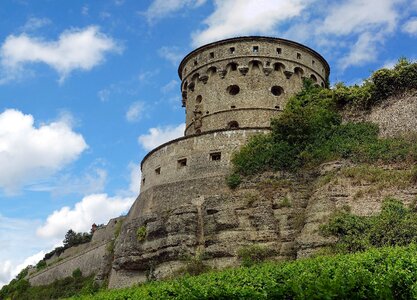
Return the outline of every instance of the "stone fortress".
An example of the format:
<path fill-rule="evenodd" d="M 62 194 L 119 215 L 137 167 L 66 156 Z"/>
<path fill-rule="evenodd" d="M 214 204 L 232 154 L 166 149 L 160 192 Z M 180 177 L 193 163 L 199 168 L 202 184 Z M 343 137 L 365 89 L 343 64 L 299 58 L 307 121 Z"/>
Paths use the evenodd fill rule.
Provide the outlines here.
<path fill-rule="evenodd" d="M 270 131 L 270 120 L 278 115 L 284 108 L 289 97 L 300 91 L 303 85 L 303 78 L 309 78 L 322 87 L 327 87 L 330 68 L 325 59 L 312 49 L 293 41 L 267 37 L 239 37 L 215 42 L 201 47 L 188 54 L 180 64 L 178 72 L 181 79 L 182 104 L 186 113 L 186 123 L 185 136 L 168 142 L 149 152 L 142 161 L 141 192 L 126 216 L 111 220 L 108 225 L 96 231 L 91 242 L 67 250 L 61 255 L 48 260 L 46 269 L 30 274 L 28 278 L 32 285 L 42 285 L 70 275 L 78 267 L 84 275 L 95 273 L 97 280 L 108 279 L 109 288 L 124 287 L 153 278 L 163 278 L 171 276 L 186 264 L 186 258 L 204 253 L 204 263 L 214 268 L 238 265 L 237 250 L 249 245 L 260 245 L 270 248 L 275 259 L 289 259 L 309 255 L 310 249 L 316 247 L 309 239 L 314 228 L 304 226 L 308 221 L 309 196 L 311 191 L 306 183 L 309 178 L 294 179 L 290 187 L 280 187 L 270 192 L 269 187 L 260 190 L 261 182 L 246 183 L 236 190 L 231 190 L 224 181 L 231 169 L 231 155 L 252 136 Z M 291 199 L 291 206 L 283 204 L 283 199 Z"/>

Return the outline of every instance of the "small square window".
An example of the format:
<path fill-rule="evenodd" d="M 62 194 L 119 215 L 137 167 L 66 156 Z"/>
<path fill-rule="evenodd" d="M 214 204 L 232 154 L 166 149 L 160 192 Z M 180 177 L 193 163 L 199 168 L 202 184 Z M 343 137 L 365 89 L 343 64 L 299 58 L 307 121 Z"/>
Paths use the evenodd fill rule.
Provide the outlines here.
<path fill-rule="evenodd" d="M 155 173 L 158 175 L 160 175 L 161 171 L 161 168 L 159 167 L 155 169 Z"/>
<path fill-rule="evenodd" d="M 229 50 L 230 53 L 233 54 L 235 53 L 235 47 L 230 47 Z"/>
<path fill-rule="evenodd" d="M 301 54 L 299 53 L 297 53 L 297 59 L 301 59 Z"/>
<path fill-rule="evenodd" d="M 259 51 L 259 46 L 253 46 L 253 53 L 258 53 Z"/>
<path fill-rule="evenodd" d="M 220 161 L 221 159 L 221 152 L 212 152 L 214 153 L 210 153 L 210 160 L 213 161 Z"/>
<path fill-rule="evenodd" d="M 282 48 L 276 48 L 277 54 L 282 54 Z"/>
<path fill-rule="evenodd" d="M 185 158 L 181 159 L 180 158 L 177 162 L 178 164 L 178 168 L 182 168 L 186 166 L 187 166 L 187 159 Z"/>
<path fill-rule="evenodd" d="M 215 57 L 214 52 L 210 52 L 210 58 L 214 58 Z"/>

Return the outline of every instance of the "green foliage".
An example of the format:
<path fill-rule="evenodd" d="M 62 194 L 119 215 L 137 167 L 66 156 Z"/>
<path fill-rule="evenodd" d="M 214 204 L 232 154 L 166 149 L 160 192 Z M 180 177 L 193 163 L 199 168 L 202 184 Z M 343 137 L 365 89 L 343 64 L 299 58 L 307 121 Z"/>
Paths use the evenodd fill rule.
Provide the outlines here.
<path fill-rule="evenodd" d="M 63 239 L 64 248 L 66 249 L 75 246 L 85 243 L 90 242 L 93 235 L 85 232 L 83 233 L 77 233 L 70 229 L 66 234 L 64 240 Z"/>
<path fill-rule="evenodd" d="M 227 185 L 232 189 L 234 189 L 239 186 L 241 182 L 241 178 L 239 174 L 235 173 L 233 173 L 228 176 L 227 175 L 226 181 Z"/>
<path fill-rule="evenodd" d="M 375 78 L 365 82 L 362 87 L 349 87 L 339 84 L 332 90 L 323 89 L 306 82 L 303 91 L 290 99 L 283 112 L 278 118 L 271 121 L 272 133 L 255 136 L 232 157 L 232 161 L 234 168 L 233 173 L 228 177 L 248 176 L 265 171 L 273 171 L 284 170 L 295 171 L 301 168 L 309 168 L 314 167 L 326 161 L 338 159 L 349 159 L 355 162 L 372 163 L 380 161 L 388 163 L 406 161 L 412 163 L 417 160 L 417 137 L 378 139 L 379 128 L 375 124 L 363 122 L 356 123 L 350 122 L 342 123 L 342 118 L 339 111 L 340 107 L 348 105 L 367 106 L 381 98 L 376 98 L 375 89 L 379 89 L 380 81 Z M 407 64 L 400 62 L 392 72 L 409 72 L 406 74 L 414 74 L 412 70 L 417 69 L 417 64 Z M 403 78 L 404 84 L 407 88 L 417 88 L 417 86 Z"/>
<path fill-rule="evenodd" d="M 47 261 L 41 260 L 36 264 L 36 268 L 38 271 L 43 269 L 46 268 L 47 265 L 46 262 Z"/>
<path fill-rule="evenodd" d="M 91 295 L 97 292 L 99 289 L 98 285 L 94 282 L 94 275 L 83 277 L 75 270 L 73 276 L 61 280 L 57 280 L 48 285 L 42 286 L 31 286 L 29 282 L 23 279 L 23 273 L 20 274 L 7 285 L 4 286 L 0 291 L 0 299 L 36 300 L 57 299 L 85 295 Z"/>
<path fill-rule="evenodd" d="M 365 252 L 347 255 L 338 255 L 327 257 L 319 257 L 283 263 L 272 262 L 261 264 L 248 268 L 229 269 L 221 272 L 212 272 L 193 277 L 187 276 L 176 280 L 151 283 L 126 289 L 104 291 L 91 296 L 84 296 L 78 299 L 88 300 L 95 299 L 105 300 L 126 299 L 139 299 L 143 300 L 152 299 L 412 299 L 417 297 L 417 246 L 413 245 L 406 248 L 399 247 L 376 249 L 372 249 Z"/>
<path fill-rule="evenodd" d="M 76 279 L 76 278 L 80 278 L 82 277 L 82 273 L 80 269 L 78 268 L 76 269 L 72 272 L 72 277 Z"/>
<path fill-rule="evenodd" d="M 207 257 L 205 253 L 202 251 L 196 251 L 198 252 L 194 255 L 188 255 L 183 258 L 184 262 L 185 260 L 185 265 L 176 272 L 176 275 L 191 275 L 193 276 L 205 273 L 211 270 L 211 267 L 205 264 L 204 261 Z"/>
<path fill-rule="evenodd" d="M 119 235 L 120 234 L 123 223 L 123 220 L 118 220 L 118 221 L 115 225 L 114 234 L 114 236 L 116 239 Z"/>
<path fill-rule="evenodd" d="M 141 242 L 142 241 L 144 241 L 147 235 L 146 226 L 143 225 L 139 227 L 136 231 L 137 240 Z"/>
<path fill-rule="evenodd" d="M 244 247 L 240 249 L 239 248 L 238 255 L 239 259 L 242 261 L 242 265 L 246 267 L 253 266 L 251 265 L 257 264 L 264 261 L 268 258 L 272 256 L 276 255 L 276 251 L 267 247 L 259 245 L 252 245 L 250 246 Z"/>
<path fill-rule="evenodd" d="M 417 213 L 411 209 L 407 208 L 399 201 L 394 199 L 388 198 L 383 203 L 381 213 L 374 216 L 357 216 L 347 212 L 340 212 L 335 214 L 326 225 L 322 226 L 321 231 L 323 235 L 337 237 L 337 243 L 332 247 L 333 251 L 343 253 L 350 252 L 363 251 L 373 247 L 396 246 L 396 245 L 403 246 L 417 241 Z"/>
<path fill-rule="evenodd" d="M 410 182 L 414 184 L 417 184 L 417 165 L 413 166 L 413 167 L 410 172 Z"/>

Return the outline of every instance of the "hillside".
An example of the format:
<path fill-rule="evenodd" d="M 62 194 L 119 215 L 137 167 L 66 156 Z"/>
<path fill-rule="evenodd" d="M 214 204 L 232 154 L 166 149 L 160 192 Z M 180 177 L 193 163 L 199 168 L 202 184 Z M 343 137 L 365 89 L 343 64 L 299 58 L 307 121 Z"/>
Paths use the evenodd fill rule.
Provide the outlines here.
<path fill-rule="evenodd" d="M 290 99 L 283 113 L 272 122 L 272 132 L 254 137 L 232 158 L 234 169 L 226 180 L 230 188 L 219 186 L 217 195 L 194 199 L 191 203 L 167 210 L 160 216 L 149 215 L 126 226 L 119 223 L 102 229 L 103 236 L 113 238 L 109 248 L 103 241 L 100 254 L 110 261 L 102 269 L 106 271 L 113 258 L 113 268 L 125 276 L 118 283 L 127 286 L 135 275 L 139 274 L 142 281 L 170 278 L 185 274 L 197 274 L 204 271 L 238 266 L 245 263 L 245 255 L 256 261 L 269 260 L 279 261 L 307 257 L 325 253 L 348 253 L 358 251 L 369 251 L 351 256 L 333 256 L 304 260 L 283 265 L 269 264 L 248 269 L 244 268 L 163 283 L 153 283 L 142 288 L 120 292 L 120 298 L 132 294 L 147 297 L 154 295 L 186 297 L 195 292 L 199 298 L 240 296 L 266 298 L 276 295 L 305 298 L 313 294 L 346 297 L 355 292 L 361 297 L 395 298 L 402 294 L 407 298 L 414 293 L 414 275 L 408 275 L 415 267 L 412 258 L 416 247 L 373 250 L 369 248 L 401 245 L 405 246 L 417 240 L 417 227 L 414 221 L 417 202 L 417 65 L 401 60 L 392 70 L 384 69 L 376 72 L 360 86 L 347 87 L 340 84 L 329 90 L 317 86 L 307 80 L 302 92 Z M 21 299 L 15 296 L 32 291 L 41 291 L 43 287 L 30 288 L 23 274 L 0 293 L 6 299 Z M 76 284 L 88 294 L 96 289 L 90 277 L 75 280 L 68 269 L 68 285 Z M 380 270 L 392 263 L 399 268 L 398 278 L 390 271 L 384 273 Z M 189 244 L 203 251 L 177 253 Z M 323 276 L 323 285 L 314 286 L 314 278 Z M 338 286 L 346 286 L 345 294 L 335 294 Z M 62 269 L 68 265 L 65 260 L 59 263 Z M 319 266 L 324 274 L 314 273 Z M 109 292 L 109 299 L 119 299 Z M 62 287 L 58 281 L 54 288 Z M 106 277 L 101 271 L 100 280 Z"/>

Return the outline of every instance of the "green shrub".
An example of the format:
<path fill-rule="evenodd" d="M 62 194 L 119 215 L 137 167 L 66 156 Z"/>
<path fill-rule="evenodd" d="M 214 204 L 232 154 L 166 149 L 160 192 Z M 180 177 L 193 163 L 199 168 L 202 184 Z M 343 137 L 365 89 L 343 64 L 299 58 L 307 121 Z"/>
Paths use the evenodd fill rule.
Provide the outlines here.
<path fill-rule="evenodd" d="M 237 188 L 240 184 L 241 183 L 241 179 L 240 175 L 236 173 L 232 173 L 226 178 L 226 182 L 228 186 L 232 189 L 233 189 Z"/>
<path fill-rule="evenodd" d="M 46 262 L 47 261 L 41 260 L 36 264 L 36 268 L 38 271 L 43 269 L 46 268 L 47 265 Z"/>
<path fill-rule="evenodd" d="M 242 248 L 238 250 L 238 256 L 241 261 L 243 266 L 248 267 L 253 265 L 264 261 L 269 257 L 276 255 L 276 251 L 265 246 L 257 245 L 250 245 L 252 246 L 247 246 Z"/>
<path fill-rule="evenodd" d="M 147 235 L 146 226 L 143 225 L 139 227 L 136 232 L 137 240 L 141 242 L 142 241 L 144 241 Z"/>
<path fill-rule="evenodd" d="M 123 223 L 123 220 L 118 220 L 116 224 L 115 223 L 114 236 L 116 239 L 119 235 L 120 234 Z"/>
<path fill-rule="evenodd" d="M 321 233 L 326 236 L 334 236 L 338 239 L 335 245 L 332 247 L 335 252 L 340 252 L 344 253 L 349 252 L 363 251 L 372 247 L 397 246 L 403 246 L 417 241 L 417 214 L 411 209 L 406 207 L 398 200 L 388 198 L 383 202 L 380 214 L 372 216 L 357 216 L 347 212 L 338 212 L 329 220 L 328 224 L 321 227 Z"/>
<path fill-rule="evenodd" d="M 417 165 L 413 166 L 413 167 L 410 172 L 411 173 L 410 178 L 411 183 L 416 184 L 417 184 Z"/>
<path fill-rule="evenodd" d="M 82 276 L 82 273 L 80 269 L 78 268 L 76 269 L 72 272 L 72 277 L 76 279 L 79 278 L 83 277 Z"/>
<path fill-rule="evenodd" d="M 211 267 L 207 265 L 204 261 L 207 257 L 207 255 L 202 251 L 196 251 L 198 252 L 194 255 L 187 255 L 183 257 L 184 262 L 185 260 L 185 265 L 176 272 L 176 275 L 191 275 L 193 276 L 205 273 L 211 270 Z"/>

